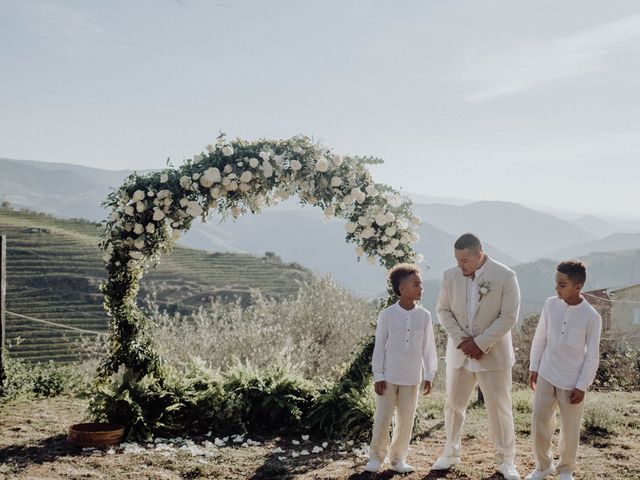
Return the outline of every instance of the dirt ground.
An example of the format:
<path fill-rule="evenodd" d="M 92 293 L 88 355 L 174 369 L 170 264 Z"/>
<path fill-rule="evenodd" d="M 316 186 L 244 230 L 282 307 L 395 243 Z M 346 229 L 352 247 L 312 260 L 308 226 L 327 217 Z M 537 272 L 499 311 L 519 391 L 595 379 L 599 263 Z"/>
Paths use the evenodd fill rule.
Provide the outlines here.
<path fill-rule="evenodd" d="M 155 445 L 130 446 L 125 449 L 84 451 L 66 444 L 66 433 L 70 425 L 85 420 L 86 402 L 75 398 L 59 397 L 51 399 L 18 400 L 0 405 L 0 479 L 14 480 L 39 479 L 155 479 L 283 479 L 290 478 L 313 479 L 388 479 L 395 477 L 413 479 L 447 479 L 486 480 L 503 478 L 495 469 L 491 444 L 487 437 L 483 410 L 470 415 L 463 444 L 463 463 L 449 472 L 430 472 L 430 466 L 441 450 L 443 441 L 442 420 L 435 419 L 428 423 L 412 446 L 408 460 L 416 467 L 416 472 L 408 475 L 397 474 L 388 470 L 373 475 L 362 471 L 367 458 L 358 446 L 329 442 L 322 452 L 312 453 L 313 447 L 321 445 L 325 440 L 312 438 L 304 441 L 301 437 L 262 439 L 255 438 L 261 445 L 244 445 L 230 441 L 226 447 L 212 446 L 213 437 L 193 438 L 194 443 L 176 441 L 174 447 L 159 448 Z M 575 479 L 640 479 L 640 422 L 635 422 L 633 428 L 627 428 L 616 436 L 583 438 L 579 454 L 580 471 Z M 523 478 L 533 467 L 530 438 L 525 434 L 518 434 L 517 464 Z M 625 395 L 624 400 L 636 412 L 640 411 L 640 392 Z M 309 455 L 291 456 L 303 450 L 309 451 Z"/>

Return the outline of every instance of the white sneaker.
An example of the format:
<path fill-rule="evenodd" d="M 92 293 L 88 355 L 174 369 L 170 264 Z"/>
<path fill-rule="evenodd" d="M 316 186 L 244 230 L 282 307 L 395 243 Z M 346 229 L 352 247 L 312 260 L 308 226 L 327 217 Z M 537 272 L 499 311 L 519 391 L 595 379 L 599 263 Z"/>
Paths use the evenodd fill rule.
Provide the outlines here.
<path fill-rule="evenodd" d="M 451 468 L 451 467 L 460 463 L 460 457 L 451 457 L 442 455 L 438 458 L 432 466 L 430 470 L 447 470 Z"/>
<path fill-rule="evenodd" d="M 397 472 L 402 473 L 409 473 L 415 471 L 414 467 L 402 461 L 399 462 L 391 465 L 391 469 Z"/>
<path fill-rule="evenodd" d="M 543 471 L 537 470 L 537 469 L 533 471 L 528 475 L 525 478 L 525 480 L 541 480 L 547 476 L 555 473 L 555 469 L 552 465 L 550 468 Z"/>
<path fill-rule="evenodd" d="M 559 476 L 559 480 L 574 480 L 574 477 L 572 473 L 561 473 Z"/>
<path fill-rule="evenodd" d="M 520 477 L 518 473 L 514 464 L 512 463 L 502 463 L 499 467 L 499 471 L 503 476 L 507 480 L 520 480 Z"/>
<path fill-rule="evenodd" d="M 376 460 L 369 460 L 369 462 L 365 465 L 364 469 L 369 472 L 378 472 L 381 466 L 381 462 Z"/>

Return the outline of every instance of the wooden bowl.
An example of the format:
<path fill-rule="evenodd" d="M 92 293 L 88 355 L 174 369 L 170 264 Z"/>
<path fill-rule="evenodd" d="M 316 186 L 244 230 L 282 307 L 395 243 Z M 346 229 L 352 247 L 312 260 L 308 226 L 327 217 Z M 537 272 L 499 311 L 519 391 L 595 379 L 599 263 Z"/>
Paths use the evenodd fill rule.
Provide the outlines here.
<path fill-rule="evenodd" d="M 125 427 L 119 425 L 104 423 L 84 423 L 72 425 L 69 429 L 67 441 L 73 445 L 80 447 L 104 447 L 114 445 L 123 441 L 125 431 Z"/>

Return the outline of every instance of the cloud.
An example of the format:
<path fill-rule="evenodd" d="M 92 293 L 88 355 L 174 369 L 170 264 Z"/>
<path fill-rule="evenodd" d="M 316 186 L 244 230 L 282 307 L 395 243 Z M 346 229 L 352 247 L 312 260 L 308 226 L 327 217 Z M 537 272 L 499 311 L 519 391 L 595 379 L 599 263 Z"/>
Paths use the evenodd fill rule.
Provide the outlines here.
<path fill-rule="evenodd" d="M 473 52 L 466 68 L 465 80 L 473 84 L 476 89 L 467 97 L 467 101 L 476 102 L 523 91 L 561 79 L 590 74 L 605 70 L 609 59 L 613 54 L 627 50 L 637 50 L 640 40 L 640 14 L 604 23 L 573 35 L 560 37 L 544 42 L 512 48 L 495 54 L 491 51 L 477 51 Z"/>

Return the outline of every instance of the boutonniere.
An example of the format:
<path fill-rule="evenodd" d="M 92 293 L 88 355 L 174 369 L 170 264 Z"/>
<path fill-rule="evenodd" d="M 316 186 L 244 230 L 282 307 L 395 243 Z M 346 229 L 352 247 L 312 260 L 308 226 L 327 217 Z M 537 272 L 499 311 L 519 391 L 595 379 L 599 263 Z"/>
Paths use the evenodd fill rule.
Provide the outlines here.
<path fill-rule="evenodd" d="M 489 281 L 485 280 L 484 280 L 479 283 L 479 289 L 480 299 L 478 300 L 482 300 L 482 297 L 490 292 L 490 289 L 491 285 Z"/>

